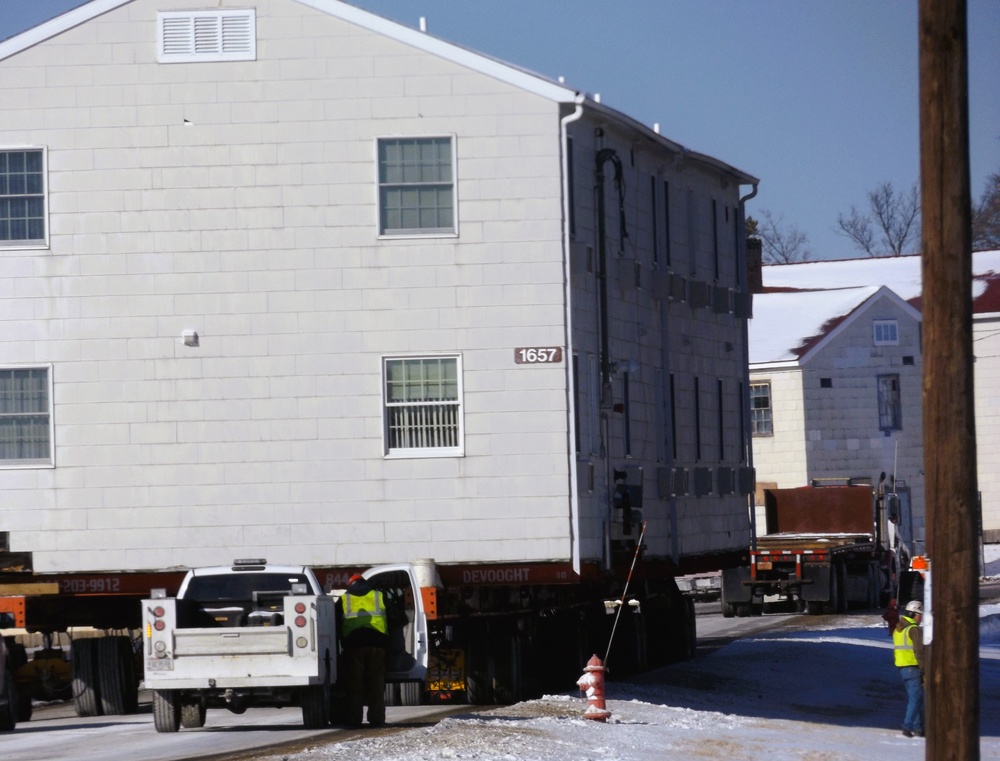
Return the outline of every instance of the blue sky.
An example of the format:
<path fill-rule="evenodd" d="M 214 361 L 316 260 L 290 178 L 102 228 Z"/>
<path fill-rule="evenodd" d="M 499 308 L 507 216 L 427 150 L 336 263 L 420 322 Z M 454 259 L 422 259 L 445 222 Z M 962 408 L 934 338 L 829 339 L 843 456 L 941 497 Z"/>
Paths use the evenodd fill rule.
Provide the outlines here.
<path fill-rule="evenodd" d="M 837 215 L 866 204 L 866 193 L 886 180 L 905 190 L 919 178 L 919 149 L 917 1 L 907 0 L 617 0 L 352 0 L 353 4 L 416 28 L 424 16 L 431 34 L 551 77 L 563 76 L 568 85 L 602 97 L 602 102 L 650 125 L 658 121 L 664 135 L 696 151 L 710 154 L 762 179 L 758 195 L 747 208 L 752 216 L 766 208 L 806 233 L 814 258 L 840 258 L 859 255 L 846 238 L 835 233 Z M 1000 0 L 968 0 L 971 193 L 978 200 L 989 175 L 1000 169 Z M 79 0 L 0 0 L 0 40 L 83 3 Z"/>

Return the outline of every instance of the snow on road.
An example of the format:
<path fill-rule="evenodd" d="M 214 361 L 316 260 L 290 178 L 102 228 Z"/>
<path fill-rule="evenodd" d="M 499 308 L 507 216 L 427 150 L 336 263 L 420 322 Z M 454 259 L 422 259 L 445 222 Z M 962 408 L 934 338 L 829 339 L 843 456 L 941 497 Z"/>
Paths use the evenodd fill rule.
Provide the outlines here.
<path fill-rule="evenodd" d="M 280 759 L 286 761 L 438 761 L 445 759 L 485 761 L 646 761 L 652 758 L 832 761 L 860 761 L 924 757 L 924 740 L 903 738 L 899 728 L 905 706 L 904 694 L 892 661 L 891 639 L 879 614 L 861 613 L 832 617 L 797 617 L 790 625 L 741 640 L 687 662 L 660 669 L 628 683 L 609 682 L 607 707 L 613 715 L 606 725 L 581 718 L 586 704 L 572 684 L 565 693 L 490 711 L 470 711 L 426 728 L 317 748 Z M 1000 760 L 1000 608 L 1000 604 L 981 607 L 981 758 Z M 993 546 L 986 575 L 1000 576 L 1000 547 Z"/>

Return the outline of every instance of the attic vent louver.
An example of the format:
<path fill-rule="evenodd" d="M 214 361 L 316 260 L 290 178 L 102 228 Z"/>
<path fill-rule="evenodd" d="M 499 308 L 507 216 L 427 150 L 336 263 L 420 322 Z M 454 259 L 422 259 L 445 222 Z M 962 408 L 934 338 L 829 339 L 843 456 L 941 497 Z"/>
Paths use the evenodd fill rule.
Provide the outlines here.
<path fill-rule="evenodd" d="M 158 13 L 158 60 L 162 63 L 256 60 L 256 48 L 255 11 L 251 9 L 237 10 L 214 10 Z"/>

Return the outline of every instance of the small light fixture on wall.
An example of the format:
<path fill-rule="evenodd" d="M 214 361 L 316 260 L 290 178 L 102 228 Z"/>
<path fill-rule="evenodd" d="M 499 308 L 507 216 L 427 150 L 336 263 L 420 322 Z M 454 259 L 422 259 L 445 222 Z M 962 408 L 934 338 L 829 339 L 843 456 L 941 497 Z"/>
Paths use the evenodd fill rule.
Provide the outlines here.
<path fill-rule="evenodd" d="M 199 347 L 199 335 L 195 330 L 187 329 L 182 332 L 182 337 L 184 345 L 190 347 Z"/>

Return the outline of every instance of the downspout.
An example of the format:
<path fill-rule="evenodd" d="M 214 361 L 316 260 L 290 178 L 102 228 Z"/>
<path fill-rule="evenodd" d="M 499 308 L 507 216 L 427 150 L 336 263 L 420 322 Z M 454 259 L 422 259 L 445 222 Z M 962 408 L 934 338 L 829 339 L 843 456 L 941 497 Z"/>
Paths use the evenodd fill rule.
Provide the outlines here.
<path fill-rule="evenodd" d="M 747 465 L 751 473 L 755 474 L 752 447 L 751 413 L 749 400 L 750 388 L 749 357 L 749 317 L 743 321 L 743 362 L 744 384 L 743 417 L 744 443 Z M 740 226 L 738 238 L 740 265 L 744 273 L 744 285 L 752 305 L 752 294 L 747 265 L 745 225 L 746 216 L 745 204 L 756 196 L 759 184 L 754 182 L 752 191 L 739 199 Z M 751 550 L 757 550 L 757 535 L 755 501 L 755 489 L 747 498 L 751 537 Z"/>
<path fill-rule="evenodd" d="M 581 572 L 580 543 L 580 514 L 576 443 L 576 389 L 573 383 L 574 375 L 572 371 L 573 354 L 572 307 L 570 204 L 571 193 L 569 185 L 570 173 L 566 164 L 569 155 L 568 144 L 568 125 L 582 117 L 585 95 L 576 94 L 574 112 L 560 119 L 560 140 L 562 160 L 563 248 L 564 265 L 565 353 L 565 370 L 567 394 L 568 432 L 567 444 L 569 479 L 571 557 L 573 570 L 578 576 Z"/>

